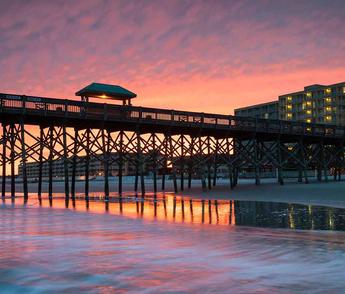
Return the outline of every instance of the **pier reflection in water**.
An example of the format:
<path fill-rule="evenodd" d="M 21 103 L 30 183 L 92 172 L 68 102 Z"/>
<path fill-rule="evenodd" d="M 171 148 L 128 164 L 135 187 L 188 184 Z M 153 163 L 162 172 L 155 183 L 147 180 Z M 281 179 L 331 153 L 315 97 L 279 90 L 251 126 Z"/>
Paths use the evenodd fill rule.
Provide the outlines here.
<path fill-rule="evenodd" d="M 284 228 L 310 230 L 328 230 L 345 231 L 345 209 L 331 207 L 281 203 L 231 200 L 211 200 L 197 199 L 189 197 L 177 197 L 169 194 L 167 195 L 139 197 L 131 196 L 120 198 L 113 198 L 108 202 L 104 202 L 102 197 L 91 197 L 88 202 L 81 198 L 72 199 L 66 202 L 64 198 L 58 197 L 51 199 L 43 197 L 40 202 L 31 198 L 25 205 L 30 206 L 37 206 L 59 208 L 66 208 L 78 211 L 87 211 L 93 213 L 104 213 L 117 215 L 121 215 L 131 218 L 141 218 L 149 220 L 155 220 L 181 223 L 204 224 L 215 224 L 219 225 L 265 227 L 270 228 Z M 24 205 L 24 198 L 20 197 L 15 199 L 2 199 L 6 203 L 12 203 L 18 205 Z"/>

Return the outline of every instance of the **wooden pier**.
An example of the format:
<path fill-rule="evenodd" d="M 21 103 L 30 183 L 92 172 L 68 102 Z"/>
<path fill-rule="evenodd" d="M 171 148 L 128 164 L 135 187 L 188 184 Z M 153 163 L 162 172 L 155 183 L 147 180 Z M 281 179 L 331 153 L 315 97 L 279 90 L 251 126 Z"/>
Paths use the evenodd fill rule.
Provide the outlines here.
<path fill-rule="evenodd" d="M 123 192 L 122 168 L 125 161 L 131 161 L 136 167 L 134 189 L 145 195 L 144 163 L 149 161 L 154 183 L 154 192 L 158 192 L 158 170 L 161 174 L 161 190 L 165 189 L 166 174 L 169 170 L 175 192 L 191 187 L 192 178 L 196 176 L 200 178 L 203 189 L 210 189 L 217 184 L 217 167 L 227 166 L 229 178 L 229 187 L 236 187 L 241 169 L 250 168 L 255 172 L 255 183 L 260 185 L 260 171 L 269 165 L 278 171 L 278 183 L 284 184 L 284 170 L 294 168 L 299 171 L 299 180 L 308 183 L 307 169 L 315 169 L 319 180 L 327 181 L 330 170 L 336 181 L 341 179 L 341 171 L 345 168 L 344 151 L 345 128 L 341 126 L 303 123 L 299 122 L 262 119 L 203 113 L 140 107 L 128 105 L 117 105 L 9 94 L 0 94 L 0 120 L 2 128 L 1 145 L 2 197 L 6 194 L 6 180 L 9 175 L 11 197 L 15 196 L 15 166 L 21 163 L 24 197 L 28 198 L 28 187 L 26 167 L 28 161 L 39 162 L 38 197 L 42 195 L 42 162 L 49 162 L 49 174 L 48 195 L 52 198 L 53 190 L 53 160 L 64 160 L 65 198 L 75 197 L 76 164 L 78 157 L 83 156 L 85 171 L 85 198 L 89 198 L 89 167 L 90 159 L 95 158 L 100 160 L 104 166 L 104 189 L 105 197 L 109 197 L 109 165 L 115 164 L 119 165 L 118 182 L 118 194 Z M 39 128 L 39 134 L 35 135 L 29 130 L 34 126 Z M 116 158 L 110 159 L 110 154 L 117 154 Z"/>

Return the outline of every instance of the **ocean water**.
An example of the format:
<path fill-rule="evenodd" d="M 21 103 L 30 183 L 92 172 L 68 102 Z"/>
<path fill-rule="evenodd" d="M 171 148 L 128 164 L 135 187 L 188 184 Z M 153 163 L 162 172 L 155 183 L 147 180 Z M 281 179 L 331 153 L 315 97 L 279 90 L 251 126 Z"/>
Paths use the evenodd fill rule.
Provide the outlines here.
<path fill-rule="evenodd" d="M 164 293 L 198 293 L 202 292 L 241 293 L 345 293 L 345 209 L 278 203 L 238 201 L 213 201 L 176 197 L 168 195 L 156 197 L 112 199 L 108 204 L 96 198 L 86 202 L 80 199 L 66 203 L 63 198 L 43 199 L 41 204 L 33 197 L 25 205 L 22 198 L 15 199 L 14 203 L 8 198 L 0 206 L 0 293 L 75 293 L 81 291 L 87 293 L 118 293 L 129 292 Z"/>

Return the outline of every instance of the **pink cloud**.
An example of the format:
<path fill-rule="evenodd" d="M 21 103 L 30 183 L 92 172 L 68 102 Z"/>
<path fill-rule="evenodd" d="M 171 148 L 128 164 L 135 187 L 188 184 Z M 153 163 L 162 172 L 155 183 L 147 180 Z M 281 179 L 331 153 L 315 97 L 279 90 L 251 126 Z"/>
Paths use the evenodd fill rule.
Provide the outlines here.
<path fill-rule="evenodd" d="M 344 20 L 344 4 L 339 0 L 326 5 L 324 1 L 303 1 L 299 2 L 271 1 L 254 2 L 250 1 L 134 1 L 84 1 L 80 2 L 65 1 L 2 1 L 0 5 L 0 39 L 2 46 L 0 53 L 0 66 L 1 92 L 10 92 L 66 98 L 73 98 L 76 90 L 93 81 L 120 84 L 138 93 L 137 104 L 150 106 L 230 113 L 236 107 L 276 99 L 279 94 L 300 89 L 306 84 L 338 82 L 344 80 L 345 52 Z"/>

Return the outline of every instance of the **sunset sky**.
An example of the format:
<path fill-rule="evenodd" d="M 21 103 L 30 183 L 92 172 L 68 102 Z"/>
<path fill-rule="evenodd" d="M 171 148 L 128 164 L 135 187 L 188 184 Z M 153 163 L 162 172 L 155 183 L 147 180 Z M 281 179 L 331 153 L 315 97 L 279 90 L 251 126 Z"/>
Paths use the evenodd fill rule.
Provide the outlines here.
<path fill-rule="evenodd" d="M 138 97 L 132 104 L 146 106 L 232 114 L 234 108 L 276 99 L 281 94 L 302 89 L 305 85 L 317 83 L 325 84 L 345 81 L 345 0 L 279 1 L 228 1 L 94 1 L 90 0 L 76 1 L 30 1 L 0 0 L 0 92 L 67 98 L 74 98 L 75 91 L 92 82 L 119 84 L 137 93 Z"/>

